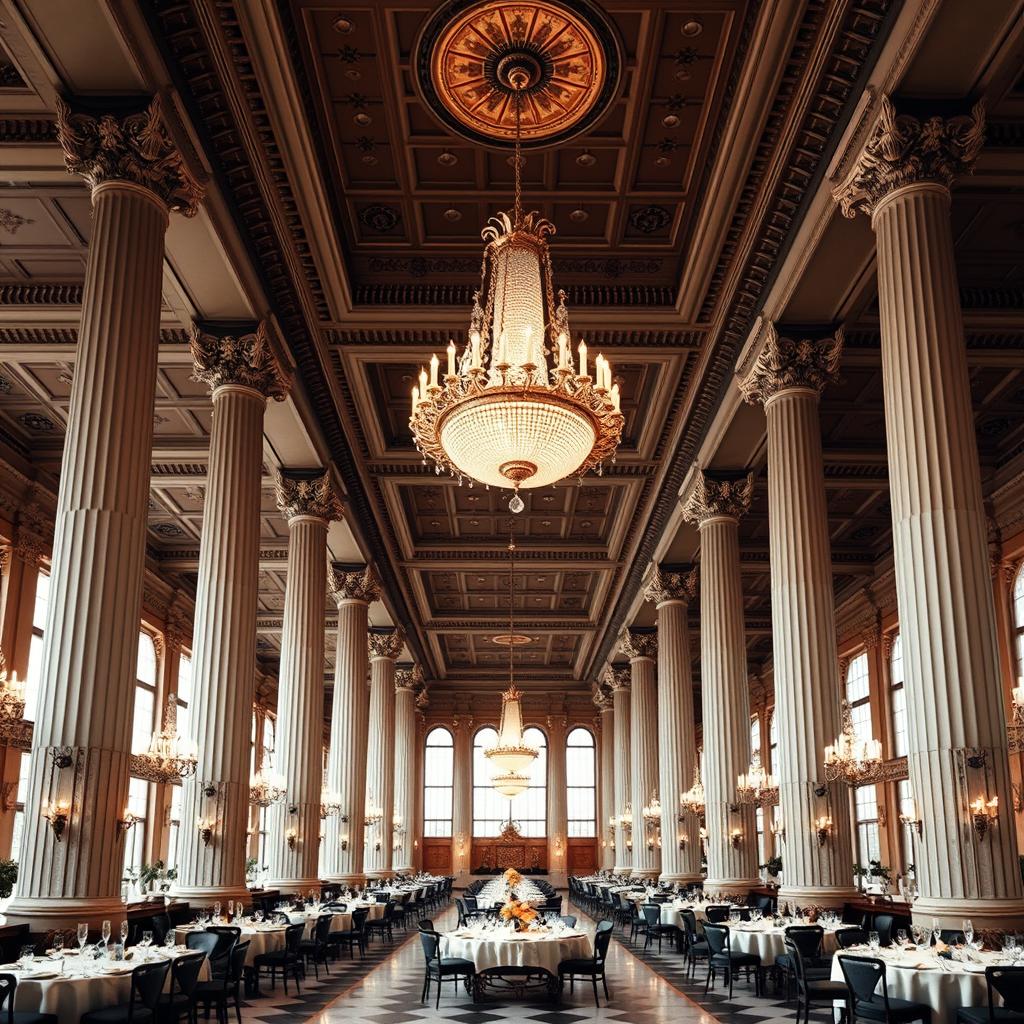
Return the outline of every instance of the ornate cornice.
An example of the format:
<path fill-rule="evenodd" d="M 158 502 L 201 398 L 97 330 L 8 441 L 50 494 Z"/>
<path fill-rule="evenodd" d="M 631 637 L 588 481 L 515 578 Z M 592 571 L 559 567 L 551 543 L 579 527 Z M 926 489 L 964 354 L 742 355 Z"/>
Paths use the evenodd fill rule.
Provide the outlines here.
<path fill-rule="evenodd" d="M 753 489 L 753 473 L 748 473 L 745 477 L 725 479 L 710 478 L 704 471 L 698 471 L 693 489 L 681 509 L 684 520 L 698 525 L 712 518 L 723 517 L 738 519 L 749 510 Z"/>
<path fill-rule="evenodd" d="M 373 567 L 368 565 L 361 569 L 350 569 L 338 564 L 328 564 L 328 587 L 335 601 L 339 603 L 344 600 L 359 600 L 368 603 L 379 600 L 381 592 L 380 585 Z"/>
<path fill-rule="evenodd" d="M 129 111 L 97 113 L 75 110 L 63 99 L 57 97 L 57 139 L 63 151 L 68 172 L 83 175 L 92 189 L 107 181 L 118 180 L 132 182 L 154 193 L 172 210 L 189 217 L 195 215 L 204 196 L 204 188 L 186 166 L 180 151 L 168 132 L 161 99 L 158 94 L 143 108 Z"/>
<path fill-rule="evenodd" d="M 621 635 L 619 641 L 619 650 L 631 660 L 642 658 L 657 658 L 657 634 L 653 632 L 643 632 L 633 629 L 627 629 Z"/>
<path fill-rule="evenodd" d="M 330 521 L 342 518 L 342 506 L 335 494 L 325 471 L 322 475 L 297 477 L 279 473 L 277 480 L 277 505 L 283 516 L 288 520 L 302 516 L 308 516 Z"/>
<path fill-rule="evenodd" d="M 681 601 L 687 604 L 693 600 L 697 590 L 698 574 L 695 567 L 685 571 L 664 571 L 657 565 L 644 592 L 644 599 L 657 605 L 667 601 Z"/>
<path fill-rule="evenodd" d="M 937 115 L 921 120 L 911 115 L 898 113 L 888 96 L 882 95 L 878 117 L 865 144 L 846 177 L 832 192 L 845 217 L 852 218 L 860 211 L 871 213 L 879 202 L 894 190 L 916 183 L 931 182 L 950 187 L 957 175 L 969 172 L 984 142 L 985 130 L 984 104 L 979 101 L 968 114 L 945 118 Z"/>
<path fill-rule="evenodd" d="M 820 394 L 826 385 L 836 379 L 843 347 L 844 337 L 842 328 L 837 329 L 832 337 L 817 339 L 796 339 L 779 335 L 774 324 L 767 320 L 765 343 L 748 375 L 739 382 L 740 393 L 749 404 L 764 403 L 780 392 L 791 389 L 811 389 Z"/>
<path fill-rule="evenodd" d="M 388 658 L 393 660 L 398 657 L 402 649 L 405 639 L 403 631 L 399 629 L 392 629 L 388 630 L 374 630 L 368 634 L 368 653 L 370 658 Z"/>
<path fill-rule="evenodd" d="M 291 383 L 271 347 L 264 322 L 262 321 L 251 330 L 220 330 L 195 324 L 190 335 L 190 347 L 194 362 L 193 379 L 208 385 L 212 391 L 226 385 L 237 385 L 251 389 L 277 401 L 283 400 L 288 394 Z"/>

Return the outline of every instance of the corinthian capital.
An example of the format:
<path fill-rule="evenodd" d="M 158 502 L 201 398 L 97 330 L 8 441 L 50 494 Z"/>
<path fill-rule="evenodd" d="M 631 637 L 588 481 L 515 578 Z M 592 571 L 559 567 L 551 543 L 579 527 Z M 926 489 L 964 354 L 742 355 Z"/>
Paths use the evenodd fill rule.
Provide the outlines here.
<path fill-rule="evenodd" d="M 613 693 L 618 690 L 629 690 L 631 683 L 631 673 L 629 667 L 620 667 L 616 668 L 609 666 L 606 671 L 604 683 Z"/>
<path fill-rule="evenodd" d="M 692 491 L 683 506 L 682 513 L 685 520 L 699 525 L 707 520 L 718 517 L 728 517 L 738 519 L 748 511 L 753 490 L 753 473 L 748 473 L 745 477 L 726 479 L 709 478 L 703 471 L 699 471 Z"/>
<path fill-rule="evenodd" d="M 290 382 L 271 347 L 264 322 L 260 322 L 254 330 L 225 332 L 193 325 L 190 340 L 191 353 L 194 361 L 193 379 L 207 384 L 213 392 L 221 386 L 234 385 L 245 387 L 279 401 L 287 396 Z"/>
<path fill-rule="evenodd" d="M 644 599 L 657 605 L 667 601 L 677 600 L 688 604 L 696 594 L 698 574 L 695 568 L 683 572 L 677 571 L 663 571 L 660 567 L 656 566 L 644 593 Z"/>
<path fill-rule="evenodd" d="M 404 634 L 400 629 L 387 629 L 385 630 L 374 630 L 368 634 L 368 650 L 370 658 L 388 658 L 393 660 L 399 656 L 405 639 Z"/>
<path fill-rule="evenodd" d="M 630 659 L 643 658 L 655 658 L 657 654 L 657 634 L 653 632 L 643 632 L 633 629 L 626 629 L 619 639 L 619 650 Z"/>
<path fill-rule="evenodd" d="M 360 600 L 369 604 L 380 598 L 380 586 L 375 571 L 371 565 L 358 569 L 350 569 L 338 564 L 328 564 L 328 587 L 335 601 L 339 603 L 344 600 Z"/>
<path fill-rule="evenodd" d="M 603 712 L 613 709 L 613 700 L 612 695 L 608 687 L 603 684 L 598 684 L 594 686 L 593 695 L 593 702 L 598 709 Z"/>
<path fill-rule="evenodd" d="M 921 182 L 934 182 L 949 188 L 956 176 L 970 170 L 984 141 L 985 118 L 983 103 L 976 104 L 970 114 L 946 118 L 935 116 L 922 120 L 908 114 L 899 114 L 888 97 L 882 95 L 879 115 L 863 148 L 845 179 L 833 191 L 833 198 L 839 203 L 844 216 L 852 218 L 861 210 L 870 214 L 883 198 L 898 188 Z"/>
<path fill-rule="evenodd" d="M 288 476 L 278 473 L 277 486 L 277 506 L 287 521 L 301 516 L 308 516 L 330 521 L 340 519 L 342 515 L 342 507 L 331 486 L 326 472 L 316 476 Z"/>
<path fill-rule="evenodd" d="M 130 182 L 149 190 L 162 200 L 169 209 L 189 217 L 194 216 L 204 195 L 204 189 L 186 166 L 179 150 L 168 132 L 161 99 L 158 94 L 142 109 L 122 110 L 99 113 L 87 110 L 74 110 L 62 99 L 57 99 L 57 139 L 63 151 L 68 172 L 82 175 L 93 189 L 104 182 L 117 180 Z"/>
<path fill-rule="evenodd" d="M 395 671 L 394 683 L 396 691 L 400 690 L 415 691 L 421 687 L 423 683 L 423 673 L 418 665 L 410 668 L 402 668 Z"/>
<path fill-rule="evenodd" d="M 776 394 L 789 389 L 811 389 L 820 394 L 826 385 L 836 379 L 844 341 L 842 328 L 837 329 L 833 336 L 815 340 L 780 337 L 773 323 L 768 320 L 766 342 L 749 373 L 739 384 L 741 394 L 748 403 L 765 403 Z"/>

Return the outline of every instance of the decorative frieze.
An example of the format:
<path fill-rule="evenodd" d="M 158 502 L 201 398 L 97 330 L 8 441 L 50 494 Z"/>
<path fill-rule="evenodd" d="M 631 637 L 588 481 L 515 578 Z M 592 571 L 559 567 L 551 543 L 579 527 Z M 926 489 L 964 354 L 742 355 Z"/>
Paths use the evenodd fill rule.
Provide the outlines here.
<path fill-rule="evenodd" d="M 290 476 L 280 472 L 277 479 L 277 505 L 283 516 L 288 520 L 302 516 L 307 516 L 329 521 L 341 519 L 343 512 L 341 503 L 335 494 L 327 473 L 315 476 Z"/>
<path fill-rule="evenodd" d="M 721 478 L 710 477 L 703 471 L 698 471 L 694 485 L 681 510 L 684 520 L 698 525 L 707 520 L 720 517 L 726 517 L 738 520 L 749 510 L 753 489 L 753 472 L 741 477 Z"/>
<path fill-rule="evenodd" d="M 261 321 L 254 329 L 245 331 L 220 331 L 194 324 L 190 336 L 190 347 L 194 362 L 193 379 L 208 385 L 212 391 L 227 385 L 235 385 L 249 388 L 277 401 L 283 400 L 288 394 L 290 382 L 273 350 L 268 337 L 265 322 Z"/>
<path fill-rule="evenodd" d="M 666 571 L 656 566 L 644 593 L 644 599 L 657 605 L 667 601 L 681 601 L 686 604 L 691 603 L 697 591 L 698 573 L 695 567 L 685 571 Z"/>
<path fill-rule="evenodd" d="M 371 564 L 359 569 L 350 569 L 336 563 L 328 566 L 328 587 L 336 602 L 340 603 L 345 600 L 360 600 L 368 604 L 380 599 L 380 585 L 375 570 Z"/>
<path fill-rule="evenodd" d="M 837 329 L 831 337 L 815 339 L 780 336 L 773 322 L 767 321 L 765 343 L 749 373 L 739 382 L 740 392 L 749 404 L 765 403 L 779 392 L 793 388 L 812 389 L 820 394 L 826 385 L 837 378 L 844 341 L 842 328 Z"/>

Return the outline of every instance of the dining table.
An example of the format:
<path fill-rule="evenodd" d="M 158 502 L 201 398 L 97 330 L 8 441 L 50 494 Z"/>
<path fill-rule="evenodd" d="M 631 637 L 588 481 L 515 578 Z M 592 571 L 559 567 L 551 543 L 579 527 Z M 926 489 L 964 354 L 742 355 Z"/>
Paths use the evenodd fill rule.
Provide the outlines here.
<path fill-rule="evenodd" d="M 232 921 L 215 922 L 220 926 L 239 927 L 241 931 L 239 942 L 249 942 L 245 963 L 245 967 L 253 967 L 257 956 L 265 953 L 284 948 L 285 942 L 286 925 L 272 922 Z M 187 935 L 193 932 L 206 930 L 206 924 L 186 924 L 175 927 L 175 941 L 184 945 L 187 939 Z"/>

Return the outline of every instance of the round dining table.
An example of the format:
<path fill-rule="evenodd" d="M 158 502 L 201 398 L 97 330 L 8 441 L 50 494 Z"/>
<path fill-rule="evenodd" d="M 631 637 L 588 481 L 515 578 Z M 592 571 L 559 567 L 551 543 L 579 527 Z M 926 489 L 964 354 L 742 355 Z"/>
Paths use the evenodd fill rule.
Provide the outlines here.
<path fill-rule="evenodd" d="M 729 923 L 731 949 L 738 952 L 759 955 L 765 968 L 775 964 L 775 958 L 786 953 L 785 942 L 786 926 L 778 926 L 769 921 Z M 822 955 L 832 955 L 838 947 L 836 936 L 837 928 L 824 928 L 822 943 Z"/>
<path fill-rule="evenodd" d="M 249 942 L 245 963 L 246 967 L 253 967 L 257 955 L 284 948 L 286 925 L 271 923 L 224 923 L 229 927 L 239 927 L 241 931 L 239 942 Z M 188 933 L 207 930 L 204 925 L 182 925 L 175 928 L 175 941 L 184 945 Z"/>

